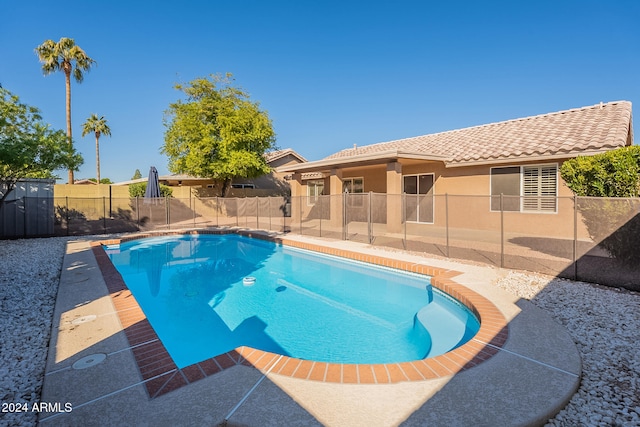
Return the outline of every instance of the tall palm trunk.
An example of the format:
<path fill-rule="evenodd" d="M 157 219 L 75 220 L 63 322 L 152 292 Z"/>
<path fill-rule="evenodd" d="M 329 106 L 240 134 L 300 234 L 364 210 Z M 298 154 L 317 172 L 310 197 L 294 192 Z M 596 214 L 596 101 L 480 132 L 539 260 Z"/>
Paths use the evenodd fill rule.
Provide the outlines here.
<path fill-rule="evenodd" d="M 99 146 L 99 142 L 100 132 L 96 132 L 95 134 L 96 142 L 96 176 L 97 184 L 100 184 L 100 165 Z"/>
<path fill-rule="evenodd" d="M 70 81 L 71 67 L 71 63 L 64 67 L 66 87 L 66 108 L 67 130 L 67 134 L 68 142 L 71 148 L 73 146 L 72 137 L 71 114 L 71 86 Z M 74 184 L 74 171 L 70 168 L 68 171 L 68 184 Z"/>

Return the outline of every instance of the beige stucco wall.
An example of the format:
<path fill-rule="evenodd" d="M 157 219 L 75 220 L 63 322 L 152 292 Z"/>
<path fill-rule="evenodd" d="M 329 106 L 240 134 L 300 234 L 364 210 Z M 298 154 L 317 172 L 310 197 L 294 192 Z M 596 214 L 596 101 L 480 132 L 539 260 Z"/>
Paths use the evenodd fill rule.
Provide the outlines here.
<path fill-rule="evenodd" d="M 88 220 L 95 220 L 107 216 L 109 212 L 127 211 L 131 211 L 129 191 L 127 186 L 115 186 L 106 184 L 92 185 L 82 185 L 56 184 L 54 187 L 54 200 L 56 208 L 67 209 L 74 211 L 82 212 Z"/>
<path fill-rule="evenodd" d="M 403 174 L 426 173 L 435 172 L 435 194 L 481 195 L 490 195 L 490 168 L 495 167 L 518 166 L 550 164 L 557 164 L 560 169 L 562 162 L 555 161 L 553 162 L 529 162 L 508 164 L 472 166 L 466 167 L 446 168 L 442 165 L 432 164 L 431 168 L 419 167 L 414 166 L 403 168 Z M 574 195 L 566 185 L 558 174 L 558 197 Z"/>
<path fill-rule="evenodd" d="M 127 197 L 128 199 L 129 195 L 128 186 L 115 186 L 106 184 L 92 185 L 81 185 L 59 184 L 54 185 L 54 197 L 72 197 L 76 198 L 85 197 L 89 198 L 102 197 L 110 197 L 110 193 L 113 198 Z"/>
<path fill-rule="evenodd" d="M 423 162 L 409 161 L 402 164 L 401 175 L 434 173 L 434 224 L 420 224 L 425 227 L 443 227 L 446 223 L 448 210 L 448 226 L 487 230 L 500 230 L 501 220 L 510 232 L 557 236 L 559 238 L 573 238 L 574 228 L 573 193 L 558 175 L 558 208 L 556 213 L 519 212 L 505 212 L 501 218 L 500 212 L 492 212 L 490 208 L 490 170 L 492 166 L 512 166 L 554 164 L 561 166 L 563 160 L 548 162 L 543 161 L 493 165 L 483 165 L 445 168 L 442 162 Z M 342 169 L 342 178 L 364 177 L 364 192 L 387 193 L 387 179 L 391 179 L 386 164 Z M 292 195 L 307 195 L 307 189 L 303 180 L 300 185 L 294 188 Z M 330 192 L 330 187 L 325 185 L 325 194 L 333 194 L 342 187 L 336 182 Z M 387 217 L 395 209 L 400 210 L 400 206 L 394 206 L 390 204 L 387 208 Z M 578 217 L 578 233 L 583 236 L 585 232 L 581 221 Z"/>
<path fill-rule="evenodd" d="M 572 193 L 560 176 L 558 176 L 558 208 L 556 213 L 518 212 L 505 212 L 502 218 L 500 212 L 491 212 L 490 207 L 490 169 L 492 165 L 475 166 L 445 169 L 441 167 L 432 169 L 436 177 L 434 188 L 436 195 L 448 194 L 447 200 L 450 226 L 471 225 L 475 229 L 488 229 L 499 230 L 502 220 L 506 229 L 516 233 L 523 233 L 552 235 L 561 238 L 572 238 L 574 230 L 573 226 L 574 218 Z M 442 225 L 446 207 L 442 196 L 436 198 L 435 209 L 435 219 L 436 225 Z M 557 164 L 559 168 L 562 162 L 529 162 L 520 164 L 508 164 L 495 166 L 514 166 L 548 164 Z M 458 195 L 481 196 L 483 197 L 462 197 Z M 407 168 L 413 173 L 417 173 L 411 168 Z M 579 221 L 579 227 L 583 224 Z"/>
<path fill-rule="evenodd" d="M 382 165 L 369 166 L 361 168 L 351 168 L 343 169 L 342 172 L 343 179 L 350 178 L 364 178 L 364 192 L 387 193 L 386 170 L 386 164 Z"/>

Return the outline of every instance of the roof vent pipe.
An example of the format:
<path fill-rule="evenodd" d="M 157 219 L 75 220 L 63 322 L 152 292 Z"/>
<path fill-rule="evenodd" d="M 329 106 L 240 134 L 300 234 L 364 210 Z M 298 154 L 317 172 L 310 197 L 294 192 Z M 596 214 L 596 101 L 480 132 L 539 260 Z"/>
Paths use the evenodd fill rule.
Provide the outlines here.
<path fill-rule="evenodd" d="M 601 100 L 600 105 L 600 109 L 604 108 L 603 107 L 603 103 Z"/>

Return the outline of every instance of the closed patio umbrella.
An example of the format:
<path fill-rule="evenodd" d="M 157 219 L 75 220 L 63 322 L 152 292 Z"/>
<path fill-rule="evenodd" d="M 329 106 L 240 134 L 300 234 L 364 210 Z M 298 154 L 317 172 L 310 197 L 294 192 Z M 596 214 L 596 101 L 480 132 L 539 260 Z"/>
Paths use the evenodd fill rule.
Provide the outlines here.
<path fill-rule="evenodd" d="M 159 184 L 158 175 L 157 169 L 153 166 L 151 166 L 150 170 L 146 189 L 144 198 L 147 199 L 160 198 L 161 196 Z"/>

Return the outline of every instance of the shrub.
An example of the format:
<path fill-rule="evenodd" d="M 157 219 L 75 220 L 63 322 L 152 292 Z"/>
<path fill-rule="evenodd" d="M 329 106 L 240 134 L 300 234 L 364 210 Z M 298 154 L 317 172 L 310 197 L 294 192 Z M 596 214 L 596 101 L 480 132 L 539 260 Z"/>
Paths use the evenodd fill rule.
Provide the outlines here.
<path fill-rule="evenodd" d="M 640 252 L 636 243 L 640 240 L 640 199 L 636 199 L 640 194 L 640 146 L 631 146 L 592 156 L 583 156 L 564 162 L 560 171 L 562 177 L 572 191 L 578 196 L 596 196 L 579 198 L 578 207 L 591 238 L 607 251 L 611 256 L 625 263 L 640 263 Z"/>
<path fill-rule="evenodd" d="M 147 185 L 146 181 L 141 183 L 129 184 L 129 191 L 130 197 L 144 197 L 145 195 Z M 164 184 L 160 184 L 160 192 L 162 197 L 172 197 L 172 188 Z"/>
<path fill-rule="evenodd" d="M 563 179 L 576 195 L 581 196 L 610 197 L 636 197 L 640 195 L 640 146 L 630 146 L 592 156 L 581 156 L 564 162 L 560 171 Z"/>
<path fill-rule="evenodd" d="M 160 184 L 160 190 L 162 197 L 172 197 L 172 188 L 166 185 L 162 184 Z"/>
<path fill-rule="evenodd" d="M 146 183 L 137 183 L 135 184 L 130 184 L 129 187 L 129 193 L 131 197 L 144 197 L 144 196 L 146 189 Z"/>

